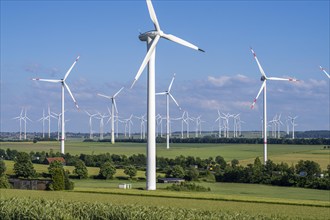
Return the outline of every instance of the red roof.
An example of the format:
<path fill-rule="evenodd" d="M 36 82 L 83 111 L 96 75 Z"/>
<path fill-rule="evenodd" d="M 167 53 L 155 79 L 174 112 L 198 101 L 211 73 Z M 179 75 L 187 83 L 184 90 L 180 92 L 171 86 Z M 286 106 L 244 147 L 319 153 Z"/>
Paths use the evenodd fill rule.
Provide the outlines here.
<path fill-rule="evenodd" d="M 46 159 L 48 163 L 49 164 L 55 161 L 58 161 L 62 163 L 65 163 L 65 159 L 62 157 L 54 157 L 52 158 L 46 158 Z"/>

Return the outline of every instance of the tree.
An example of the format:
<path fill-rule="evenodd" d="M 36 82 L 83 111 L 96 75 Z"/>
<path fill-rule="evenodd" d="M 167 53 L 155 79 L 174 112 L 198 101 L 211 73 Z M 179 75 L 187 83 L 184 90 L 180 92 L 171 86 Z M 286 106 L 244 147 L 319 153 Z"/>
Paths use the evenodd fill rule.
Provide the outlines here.
<path fill-rule="evenodd" d="M 132 176 L 133 177 L 137 175 L 137 168 L 136 170 L 135 166 L 131 165 L 127 166 L 126 166 L 124 170 L 124 173 L 130 177 L 132 180 Z"/>
<path fill-rule="evenodd" d="M 225 169 L 225 168 L 227 164 L 223 157 L 222 156 L 218 156 L 215 158 L 215 162 L 220 165 L 221 169 Z"/>
<path fill-rule="evenodd" d="M 21 177 L 28 178 L 36 176 L 36 172 L 34 168 L 31 160 L 30 155 L 24 152 L 19 152 L 16 157 L 14 167 L 14 171 L 16 175 L 16 176 Z"/>
<path fill-rule="evenodd" d="M 56 167 L 51 170 L 52 174 L 52 178 L 53 182 L 50 187 L 50 189 L 56 191 L 60 190 L 64 190 L 65 189 L 64 172 L 63 168 Z"/>
<path fill-rule="evenodd" d="M 307 161 L 301 160 L 300 160 L 296 166 L 297 175 L 298 174 L 301 172 L 306 172 L 306 177 L 310 178 L 320 174 L 321 173 L 321 169 L 319 164 L 313 161 L 305 160 Z"/>
<path fill-rule="evenodd" d="M 6 167 L 4 162 L 1 158 L 0 160 L 0 176 L 1 176 L 5 173 L 6 169 Z"/>
<path fill-rule="evenodd" d="M 88 171 L 85 164 L 82 160 L 77 160 L 76 164 L 75 165 L 75 170 L 74 168 L 73 173 L 77 175 L 79 178 L 80 179 L 84 179 L 88 177 Z"/>
<path fill-rule="evenodd" d="M 115 173 L 116 173 L 116 169 L 114 165 L 110 162 L 105 162 L 105 163 L 101 165 L 99 173 L 99 176 L 106 179 L 112 179 Z"/>
<path fill-rule="evenodd" d="M 198 168 L 197 170 L 195 167 L 193 167 L 189 168 L 186 172 L 185 179 L 189 181 L 194 181 L 198 180 L 199 174 Z"/>
<path fill-rule="evenodd" d="M 183 168 L 179 165 L 175 165 L 172 169 L 167 169 L 166 176 L 167 177 L 179 178 L 183 178 L 185 176 L 185 172 Z"/>
<path fill-rule="evenodd" d="M 54 174 L 52 174 L 53 170 L 58 168 L 63 169 L 63 164 L 59 161 L 55 161 L 51 162 L 48 168 L 48 172 L 52 175 Z"/>
<path fill-rule="evenodd" d="M 240 162 L 236 159 L 233 159 L 232 161 L 231 159 L 231 165 L 234 169 L 239 163 Z"/>

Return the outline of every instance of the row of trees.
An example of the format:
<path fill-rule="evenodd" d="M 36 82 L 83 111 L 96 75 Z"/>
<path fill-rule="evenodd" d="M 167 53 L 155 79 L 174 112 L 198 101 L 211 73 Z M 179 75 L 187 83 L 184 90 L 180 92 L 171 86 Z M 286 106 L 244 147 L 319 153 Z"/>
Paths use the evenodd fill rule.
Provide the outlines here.
<path fill-rule="evenodd" d="M 157 157 L 157 171 L 164 173 L 166 177 L 173 177 L 184 178 L 187 180 L 198 180 L 227 182 L 256 183 L 286 186 L 294 186 L 321 189 L 329 189 L 330 185 L 330 164 L 326 171 L 322 171 L 319 164 L 313 161 L 306 160 L 306 161 L 301 160 L 295 165 L 290 166 L 286 163 L 276 164 L 270 160 L 264 165 L 257 157 L 253 164 L 249 164 L 246 166 L 239 165 L 239 161 L 235 158 L 229 163 L 221 156 L 211 157 L 204 159 L 197 157 L 180 155 L 175 158 L 171 158 Z M 31 161 L 37 161 L 41 162 L 39 156 L 62 156 L 65 158 L 67 165 L 75 166 L 73 174 L 79 178 L 88 178 L 88 172 L 86 166 L 96 167 L 100 167 L 100 172 L 96 178 L 109 179 L 113 178 L 118 168 L 125 169 L 125 174 L 132 178 L 136 175 L 137 169 L 145 171 L 146 165 L 146 156 L 143 154 L 134 155 L 127 157 L 126 155 L 106 154 L 91 155 L 83 154 L 74 156 L 69 154 L 62 155 L 51 151 L 49 153 L 41 152 L 30 152 L 30 154 L 14 151 L 8 149 L 4 152 L 4 158 L 9 159 L 15 159 L 14 171 L 17 176 L 27 177 L 31 177 L 36 175 Z M 69 175 L 67 171 L 62 170 L 64 177 Z M 19 161 L 24 161 L 24 163 L 16 163 Z"/>

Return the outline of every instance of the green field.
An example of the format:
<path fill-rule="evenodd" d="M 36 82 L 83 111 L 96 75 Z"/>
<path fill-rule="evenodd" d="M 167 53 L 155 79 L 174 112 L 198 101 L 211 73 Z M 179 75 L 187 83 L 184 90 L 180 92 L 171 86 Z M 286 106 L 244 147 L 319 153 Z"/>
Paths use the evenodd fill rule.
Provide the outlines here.
<path fill-rule="evenodd" d="M 227 183 L 214 183 L 198 182 L 197 184 L 211 188 L 211 192 L 175 192 L 166 190 L 166 184 L 157 184 L 157 191 L 140 190 L 145 188 L 145 181 L 128 180 L 122 169 L 118 169 L 114 180 L 97 180 L 92 178 L 84 180 L 73 179 L 76 187 L 73 191 L 58 192 L 42 191 L 14 190 L 0 190 L 1 199 L 16 197 L 37 199 L 41 198 L 49 200 L 79 201 L 84 203 L 97 201 L 103 203 L 110 203 L 118 205 L 141 205 L 147 207 L 158 207 L 179 208 L 201 210 L 216 212 L 227 212 L 234 216 L 238 213 L 244 213 L 250 216 L 264 216 L 271 219 L 278 217 L 280 219 L 329 219 L 330 205 L 330 191 L 288 187 L 283 187 L 249 184 Z M 167 150 L 165 144 L 157 144 L 157 156 L 172 158 L 181 155 L 205 158 L 221 155 L 228 161 L 235 158 L 242 164 L 252 163 L 257 156 L 262 157 L 262 145 L 226 144 L 171 144 L 171 149 Z M 320 164 L 323 170 L 330 163 L 329 150 L 324 150 L 323 146 L 305 145 L 269 145 L 269 158 L 277 163 L 284 162 L 294 164 L 299 160 L 313 160 Z M 145 154 L 147 144 L 133 143 L 117 143 L 113 145 L 109 143 L 68 142 L 66 144 L 66 151 L 73 155 L 106 153 L 131 155 L 140 153 Z M 56 153 L 59 148 L 59 142 L 22 143 L 18 142 L 1 142 L 1 149 L 9 148 L 27 152 L 34 151 L 48 151 L 52 148 Z M 133 189 L 128 190 L 118 189 L 118 183 L 132 183 Z M 47 165 L 33 164 L 38 173 L 47 171 Z M 7 174 L 13 174 L 13 161 L 5 161 L 7 168 Z M 89 176 L 98 174 L 100 168 L 88 167 Z M 138 170 L 138 177 L 144 177 L 145 173 Z M 64 167 L 72 173 L 73 166 Z"/>
<path fill-rule="evenodd" d="M 170 145 L 170 149 L 167 150 L 165 144 L 157 144 L 157 156 L 161 156 L 171 158 L 181 155 L 198 157 L 203 158 L 213 157 L 214 158 L 219 155 L 223 157 L 228 162 L 234 159 L 238 159 L 242 165 L 245 165 L 253 162 L 256 157 L 263 157 L 263 145 L 239 144 L 182 144 L 174 143 Z M 326 169 L 327 165 L 330 164 L 330 149 L 323 149 L 324 146 L 320 145 L 268 145 L 268 158 L 276 163 L 285 162 L 290 165 L 295 164 L 300 160 L 312 160 L 320 164 L 322 169 Z M 65 146 L 66 152 L 74 155 L 85 154 L 97 154 L 104 153 L 117 154 L 121 155 L 146 154 L 146 143 L 117 143 L 113 145 L 111 143 L 93 142 L 89 142 L 67 141 Z M 60 144 L 57 142 L 40 142 L 36 143 L 28 142 L 0 142 L 0 148 L 5 149 L 9 148 L 27 152 L 45 151 L 48 152 L 52 148 L 55 153 L 59 151 Z"/>

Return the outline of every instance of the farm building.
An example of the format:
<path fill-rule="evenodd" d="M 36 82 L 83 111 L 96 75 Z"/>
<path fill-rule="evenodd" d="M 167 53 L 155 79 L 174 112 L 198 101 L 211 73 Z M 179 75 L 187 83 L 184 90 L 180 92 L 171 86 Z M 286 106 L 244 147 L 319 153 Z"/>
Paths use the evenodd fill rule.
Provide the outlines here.
<path fill-rule="evenodd" d="M 178 183 L 185 182 L 185 180 L 181 178 L 158 178 L 158 183 Z"/>
<path fill-rule="evenodd" d="M 48 180 L 30 179 L 9 179 L 9 183 L 11 184 L 14 189 L 19 189 L 36 190 L 46 190 L 48 187 L 53 181 L 52 180 Z"/>
<path fill-rule="evenodd" d="M 51 158 L 46 158 L 45 160 L 45 164 L 50 164 L 55 161 L 59 161 L 60 162 L 64 165 L 66 164 L 65 159 L 62 157 L 55 157 Z"/>

